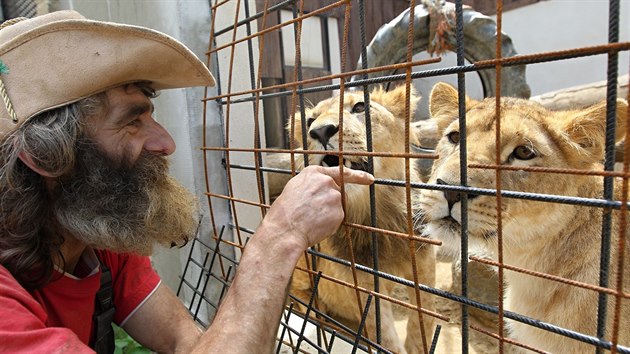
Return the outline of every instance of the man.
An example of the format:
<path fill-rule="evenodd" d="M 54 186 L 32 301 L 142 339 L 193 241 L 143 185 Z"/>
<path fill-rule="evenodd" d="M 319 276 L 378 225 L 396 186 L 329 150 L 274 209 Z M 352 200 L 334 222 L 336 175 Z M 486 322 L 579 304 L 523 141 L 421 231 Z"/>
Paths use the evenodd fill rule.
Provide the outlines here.
<path fill-rule="evenodd" d="M 342 177 L 338 168 L 309 167 L 292 179 L 249 241 L 233 283 L 207 332 L 201 333 L 177 297 L 159 281 L 148 260 L 154 244 L 179 245 L 194 236 L 197 219 L 196 199 L 167 175 L 166 157 L 176 149 L 171 136 L 152 118 L 154 90 L 215 84 L 210 72 L 186 47 L 164 34 L 138 27 L 87 20 L 76 12 L 66 11 L 1 25 L 0 40 L 0 165 L 0 352 L 93 352 L 89 345 L 95 342 L 92 317 L 104 267 L 110 268 L 115 313 L 113 319 L 142 344 L 158 352 L 221 352 L 250 353 L 271 351 L 293 268 L 304 250 L 336 231 L 342 220 L 340 182 L 372 184 L 373 176 L 346 168 Z"/>

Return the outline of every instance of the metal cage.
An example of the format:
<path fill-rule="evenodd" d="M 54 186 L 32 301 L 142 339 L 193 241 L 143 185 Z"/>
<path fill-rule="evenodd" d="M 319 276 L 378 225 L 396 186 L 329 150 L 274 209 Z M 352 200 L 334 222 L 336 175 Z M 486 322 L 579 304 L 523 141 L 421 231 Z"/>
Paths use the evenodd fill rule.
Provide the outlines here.
<path fill-rule="evenodd" d="M 249 68 L 230 68 L 229 72 L 248 70 L 251 90 L 234 92 L 228 82 L 218 80 L 218 95 L 205 95 L 204 106 L 217 105 L 223 114 L 222 146 L 203 145 L 204 155 L 221 156 L 226 172 L 227 186 L 213 186 L 211 181 L 206 181 L 210 215 L 205 219 L 211 223 L 213 234 L 210 240 L 199 237 L 193 240 L 178 292 L 181 297 L 185 291 L 192 295 L 184 299 L 191 313 L 200 324 L 207 327 L 227 290 L 238 267 L 238 256 L 255 230 L 239 223 L 240 209 L 236 206 L 246 206 L 263 216 L 272 201 L 267 185 L 270 172 L 289 177 L 300 171 L 267 166 L 265 154 L 287 154 L 296 159 L 311 152 L 298 150 L 287 141 L 281 146 L 263 147 L 258 118 L 263 104 L 276 116 L 294 116 L 304 122 L 308 94 L 339 92 L 342 97 L 345 92 L 357 89 L 365 91 L 365 101 L 369 102 L 369 90 L 376 85 L 391 83 L 410 85 L 415 78 L 455 76 L 461 98 L 466 92 L 466 74 L 483 72 L 485 96 L 517 95 L 529 97 L 529 89 L 524 81 L 524 69 L 527 65 L 553 61 L 567 61 L 588 56 L 601 55 L 607 57 L 607 100 L 612 108 L 618 95 L 619 53 L 630 51 L 630 43 L 619 41 L 620 0 L 609 0 L 608 42 L 597 46 L 523 55 L 506 49 L 507 35 L 502 33 L 503 0 L 496 1 L 496 31 L 493 43 L 488 43 L 493 58 L 476 56 L 465 50 L 464 37 L 473 15 L 461 0 L 452 3 L 453 28 L 452 49 L 456 56 L 456 65 L 434 69 L 422 69 L 431 59 L 413 61 L 413 55 L 425 49 L 412 34 L 431 20 L 399 21 L 399 51 L 395 63 L 370 53 L 392 51 L 392 46 L 383 48 L 383 42 L 369 43 L 366 33 L 367 0 L 323 1 L 318 9 L 304 0 L 260 1 L 257 11 L 250 8 L 251 2 L 237 0 L 225 1 L 213 0 L 211 6 L 213 20 L 221 7 L 237 2 L 233 25 L 215 29 L 215 22 L 211 23 L 209 61 L 216 67 L 216 55 L 231 56 L 236 45 L 247 45 Z M 619 246 L 610 242 L 610 219 L 603 219 L 602 232 L 600 284 L 591 288 L 599 294 L 597 336 L 584 334 L 505 310 L 503 302 L 503 271 L 508 270 L 549 278 L 553 276 L 478 257 L 467 257 L 466 206 L 464 202 L 462 229 L 462 256 L 454 290 L 449 291 L 419 283 L 319 251 L 317 246 L 307 251 L 311 258 L 335 262 L 355 272 L 365 272 L 374 276 L 375 289 L 362 289 L 356 284 L 343 284 L 355 291 L 367 294 L 367 302 L 362 304 L 362 322 L 349 325 L 318 308 L 315 295 L 307 303 L 290 294 L 278 333 L 277 352 L 391 352 L 382 342 L 381 332 L 365 334 L 366 311 L 374 301 L 377 310 L 383 302 L 400 303 L 380 292 L 379 280 L 391 281 L 403 287 L 410 287 L 453 304 L 459 310 L 449 315 L 413 309 L 424 316 L 433 316 L 447 323 L 456 317 L 460 329 L 457 339 L 463 353 L 469 353 L 471 336 L 485 336 L 499 353 L 510 349 L 511 345 L 539 352 L 533 343 L 519 343 L 508 337 L 505 327 L 506 318 L 593 345 L 593 351 L 600 352 L 605 349 L 630 354 L 630 349 L 604 339 L 605 316 L 614 316 L 615 309 L 606 308 L 606 297 L 629 299 L 630 295 L 616 288 L 608 277 L 610 248 Z M 437 185 L 419 181 L 377 179 L 376 185 L 407 189 L 428 189 L 450 191 L 467 195 L 487 195 L 593 207 L 593 211 L 619 209 L 627 213 L 627 201 L 612 200 L 613 176 L 629 179 L 627 157 L 622 172 L 614 173 L 615 157 L 614 132 L 608 132 L 606 143 L 605 170 L 597 172 L 604 180 L 604 199 L 588 199 L 505 190 L 466 187 L 467 170 L 478 168 L 500 170 L 502 166 L 467 166 L 466 149 L 462 144 L 460 185 Z M 339 20 L 340 73 L 330 73 L 330 62 L 315 72 L 302 64 L 300 36 L 304 22 L 334 12 Z M 255 125 L 250 146 L 231 146 L 229 126 L 235 118 L 230 116 L 230 109 L 238 105 L 249 105 Z M 284 29 L 293 32 L 295 52 L 293 65 L 286 64 L 283 54 L 270 59 L 264 49 L 270 35 Z M 496 270 L 496 275 L 487 277 L 495 292 L 482 299 L 471 294 L 470 273 L 486 267 Z M 248 172 L 258 194 L 257 199 L 243 199 L 235 192 L 240 186 L 231 182 L 232 173 Z M 280 61 L 284 70 L 277 81 L 261 80 L 260 66 L 265 60 Z M 432 161 L 437 156 L 430 150 L 417 151 L 410 145 L 407 152 L 395 157 L 409 161 L 419 160 Z M 212 212 L 217 203 L 227 203 L 233 221 L 223 225 L 215 223 Z M 364 228 L 374 236 L 391 231 L 379 229 L 372 190 L 372 225 L 343 224 L 347 228 Z M 351 29 L 360 42 L 360 60 L 355 68 L 348 52 Z M 428 2 L 410 0 L 405 7 L 407 19 L 419 16 Z M 427 352 L 434 352 L 445 334 L 438 325 L 431 340 L 423 346 Z M 314 261 L 310 271 L 315 294 L 319 281 L 329 276 L 318 271 Z M 471 320 L 471 316 L 487 316 L 494 324 L 488 329 Z M 240 164 L 231 157 L 246 153 L 252 157 L 252 164 Z M 428 242 L 414 234 L 413 228 L 407 232 L 408 243 Z M 366 115 L 367 137 L 370 146 L 372 131 L 368 109 Z M 217 45 L 216 39 L 221 36 L 230 37 L 225 45 Z M 378 155 L 368 146 L 368 160 Z M 305 314 L 295 310 L 298 304 L 307 309 Z M 290 19 L 283 21 L 280 11 L 290 14 Z M 323 38 L 332 34 L 329 29 L 322 29 Z M 460 140 L 466 142 L 466 132 L 463 128 Z M 464 101 L 460 100 L 460 112 L 464 112 Z M 584 287 L 588 285 L 573 282 L 574 287 Z M 520 89 L 514 89 L 514 81 L 519 81 Z M 264 114 L 264 125 L 270 117 Z M 555 173 L 575 173 L 561 170 Z M 425 247 L 439 247 L 433 243 Z M 377 315 L 377 329 L 381 326 Z"/>

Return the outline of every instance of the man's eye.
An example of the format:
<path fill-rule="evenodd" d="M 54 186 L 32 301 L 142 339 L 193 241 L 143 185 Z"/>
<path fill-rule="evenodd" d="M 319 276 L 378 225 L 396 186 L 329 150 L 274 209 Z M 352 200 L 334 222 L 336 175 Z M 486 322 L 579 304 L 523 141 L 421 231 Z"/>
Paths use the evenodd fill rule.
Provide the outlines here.
<path fill-rule="evenodd" d="M 529 146 L 524 145 L 520 145 L 515 148 L 512 154 L 513 157 L 520 160 L 529 160 L 535 158 L 537 155 L 536 151 Z"/>
<path fill-rule="evenodd" d="M 365 103 L 363 102 L 357 102 L 353 107 L 351 112 L 356 114 L 357 113 L 363 113 L 365 110 Z"/>
<path fill-rule="evenodd" d="M 134 119 L 127 123 L 127 126 L 131 126 L 136 127 L 140 125 L 140 120 L 138 119 Z"/>
<path fill-rule="evenodd" d="M 459 144 L 460 140 L 460 134 L 458 131 L 454 131 L 447 134 L 447 137 L 450 142 L 454 144 Z"/>

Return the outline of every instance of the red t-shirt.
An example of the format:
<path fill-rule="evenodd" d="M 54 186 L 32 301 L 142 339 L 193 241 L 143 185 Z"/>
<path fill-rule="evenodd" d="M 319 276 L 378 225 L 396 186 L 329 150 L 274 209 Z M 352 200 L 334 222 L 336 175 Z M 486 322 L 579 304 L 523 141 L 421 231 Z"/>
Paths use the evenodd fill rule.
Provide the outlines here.
<path fill-rule="evenodd" d="M 0 265 L 0 353 L 55 353 L 60 352 L 83 353 L 94 353 L 88 346 L 92 329 L 95 295 L 100 287 L 100 267 L 94 253 L 89 248 L 82 256 L 73 275 L 66 274 L 62 276 L 56 271 L 52 282 L 40 289 L 30 292 L 24 289 L 6 269 Z M 122 325 L 144 303 L 157 288 L 160 282 L 160 278 L 153 269 L 148 258 L 130 254 L 120 254 L 96 250 L 97 257 L 110 268 L 112 277 L 113 299 L 116 309 L 114 320 L 115 324 Z"/>

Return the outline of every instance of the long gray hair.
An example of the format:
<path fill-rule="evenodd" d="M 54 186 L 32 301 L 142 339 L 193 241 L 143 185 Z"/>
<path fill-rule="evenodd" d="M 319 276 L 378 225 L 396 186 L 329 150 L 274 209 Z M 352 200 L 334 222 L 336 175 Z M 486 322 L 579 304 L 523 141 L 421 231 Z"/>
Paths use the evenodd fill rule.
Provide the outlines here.
<path fill-rule="evenodd" d="M 27 289 L 38 288 L 50 280 L 53 268 L 53 255 L 61 255 L 59 249 L 64 240 L 50 229 L 51 213 L 51 205 L 44 178 L 25 165 L 19 158 L 20 152 L 30 155 L 36 165 L 54 176 L 60 176 L 71 170 L 74 165 L 76 153 L 76 144 L 83 132 L 83 122 L 85 117 L 95 113 L 103 107 L 105 100 L 104 93 L 81 100 L 81 101 L 42 113 L 26 122 L 20 127 L 2 139 L 0 143 L 0 262 Z"/>
<path fill-rule="evenodd" d="M 64 261 L 60 249 L 64 241 L 62 236 L 53 230 L 53 205 L 50 194 L 43 177 L 26 166 L 19 158 L 20 153 L 28 154 L 37 166 L 53 176 L 62 176 L 72 171 L 75 165 L 78 147 L 86 133 L 85 118 L 104 113 L 107 108 L 107 98 L 105 93 L 100 93 L 72 104 L 44 112 L 26 122 L 20 127 L 0 140 L 0 263 L 27 289 L 36 289 L 50 281 L 53 273 L 54 258 Z M 155 92 L 147 84 L 135 84 L 149 97 L 155 97 Z"/>

